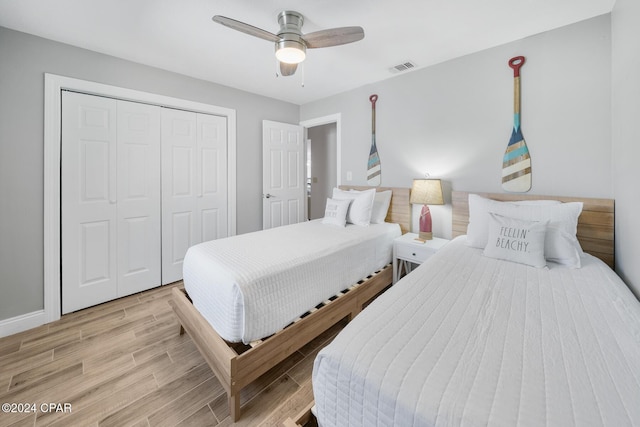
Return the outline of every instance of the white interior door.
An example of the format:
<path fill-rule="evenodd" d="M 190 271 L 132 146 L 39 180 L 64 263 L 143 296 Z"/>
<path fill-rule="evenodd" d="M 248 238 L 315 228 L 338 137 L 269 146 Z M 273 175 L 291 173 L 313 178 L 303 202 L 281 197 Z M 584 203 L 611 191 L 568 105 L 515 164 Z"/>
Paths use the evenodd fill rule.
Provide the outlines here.
<path fill-rule="evenodd" d="M 305 208 L 305 185 L 303 128 L 300 126 L 264 120 L 263 125 L 263 229 L 296 223 L 304 220 Z"/>
<path fill-rule="evenodd" d="M 117 183 L 118 205 L 117 209 L 118 225 L 117 242 L 118 264 L 118 297 L 132 294 L 161 285 L 161 244 L 160 131 L 160 107 L 144 104 L 117 100 L 118 129 L 117 134 Z"/>
<path fill-rule="evenodd" d="M 167 108 L 163 108 L 162 115 L 162 222 L 162 284 L 171 283 L 182 279 L 183 259 L 189 247 L 200 242 L 227 236 L 227 139 L 226 118 Z"/>
<path fill-rule="evenodd" d="M 116 122 L 116 101 L 112 99 L 69 92 L 62 92 L 61 196 L 62 312 L 66 313 L 113 299 L 117 297 L 117 265 L 116 250 L 117 229 Z"/>

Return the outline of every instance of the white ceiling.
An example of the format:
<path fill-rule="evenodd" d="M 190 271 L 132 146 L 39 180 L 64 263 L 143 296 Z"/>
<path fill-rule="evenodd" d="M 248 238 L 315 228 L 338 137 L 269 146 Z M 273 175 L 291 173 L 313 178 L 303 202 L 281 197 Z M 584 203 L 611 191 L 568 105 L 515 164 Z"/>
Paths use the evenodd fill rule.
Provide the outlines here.
<path fill-rule="evenodd" d="M 0 25 L 12 29 L 232 87 L 298 104 L 302 104 L 395 76 L 388 70 L 395 65 L 410 59 L 420 68 L 610 12 L 616 0 L 289 0 L 0 0 Z M 335 27 L 359 25 L 365 29 L 365 39 L 352 44 L 308 51 L 303 70 L 290 77 L 277 77 L 273 43 L 212 23 L 211 17 L 217 14 L 240 20 L 274 33 L 278 30 L 276 15 L 283 10 L 296 10 L 305 16 L 304 33 Z"/>

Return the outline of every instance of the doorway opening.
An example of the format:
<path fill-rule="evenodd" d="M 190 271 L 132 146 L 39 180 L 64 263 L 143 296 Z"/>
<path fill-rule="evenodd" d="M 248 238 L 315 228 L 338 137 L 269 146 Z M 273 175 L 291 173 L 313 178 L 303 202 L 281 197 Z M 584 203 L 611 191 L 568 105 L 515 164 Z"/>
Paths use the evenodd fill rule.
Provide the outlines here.
<path fill-rule="evenodd" d="M 331 197 L 333 188 L 337 186 L 336 147 L 336 123 L 330 123 L 312 127 L 307 129 L 307 162 L 306 173 L 308 216 L 309 220 L 316 219 L 324 217 L 325 206 L 327 198 Z"/>
<path fill-rule="evenodd" d="M 300 123 L 305 129 L 306 153 L 305 165 L 306 191 L 306 218 L 310 220 L 324 217 L 327 198 L 332 197 L 332 189 L 341 184 L 340 174 L 341 168 L 341 116 L 339 112 L 338 114 L 308 120 Z"/>

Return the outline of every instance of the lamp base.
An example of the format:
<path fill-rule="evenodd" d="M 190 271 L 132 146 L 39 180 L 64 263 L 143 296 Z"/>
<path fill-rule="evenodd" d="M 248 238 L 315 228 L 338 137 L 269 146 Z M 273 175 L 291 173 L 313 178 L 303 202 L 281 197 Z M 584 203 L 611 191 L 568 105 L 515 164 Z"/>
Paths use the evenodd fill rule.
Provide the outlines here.
<path fill-rule="evenodd" d="M 419 234 L 419 239 L 422 240 L 432 240 L 433 238 L 433 233 L 431 232 L 426 232 L 420 231 Z"/>

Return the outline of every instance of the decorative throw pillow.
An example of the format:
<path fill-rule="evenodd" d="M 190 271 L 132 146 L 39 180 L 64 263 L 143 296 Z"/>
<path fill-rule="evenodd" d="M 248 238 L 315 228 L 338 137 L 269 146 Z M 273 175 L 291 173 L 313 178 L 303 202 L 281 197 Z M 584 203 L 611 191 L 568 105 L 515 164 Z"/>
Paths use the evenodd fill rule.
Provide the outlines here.
<path fill-rule="evenodd" d="M 339 200 L 328 198 L 326 204 L 325 215 L 322 221 L 323 224 L 330 224 L 339 226 L 344 227 L 346 226 L 346 218 L 349 207 L 351 203 L 351 199 Z"/>
<path fill-rule="evenodd" d="M 490 215 L 488 235 L 488 242 L 484 250 L 484 255 L 488 257 L 506 260 L 541 268 L 546 266 L 544 254 L 545 240 L 545 236 L 548 222 L 530 221 L 506 217 L 491 213 Z"/>
<path fill-rule="evenodd" d="M 333 199 L 342 200 L 352 200 L 352 201 L 347 214 L 347 222 L 357 225 L 366 226 L 370 225 L 372 211 L 376 190 L 374 189 L 359 191 L 344 191 L 334 187 L 333 194 Z"/>
<path fill-rule="evenodd" d="M 391 200 L 392 194 L 392 190 L 384 190 L 386 191 L 376 192 L 375 194 L 371 218 L 370 222 L 375 224 L 380 223 L 384 223 L 388 212 Z"/>

